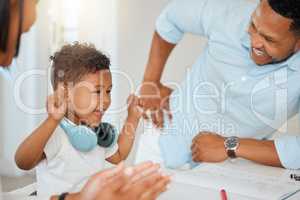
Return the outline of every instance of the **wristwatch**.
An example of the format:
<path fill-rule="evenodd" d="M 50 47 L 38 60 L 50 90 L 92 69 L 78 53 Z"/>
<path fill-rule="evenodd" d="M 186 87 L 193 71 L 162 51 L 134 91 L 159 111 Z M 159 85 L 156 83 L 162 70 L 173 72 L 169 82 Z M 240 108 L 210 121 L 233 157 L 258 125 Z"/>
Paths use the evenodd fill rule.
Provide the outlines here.
<path fill-rule="evenodd" d="M 227 154 L 229 158 L 236 158 L 236 150 L 238 149 L 239 145 L 239 138 L 234 136 L 230 137 L 229 137 L 225 139 L 224 144 Z"/>

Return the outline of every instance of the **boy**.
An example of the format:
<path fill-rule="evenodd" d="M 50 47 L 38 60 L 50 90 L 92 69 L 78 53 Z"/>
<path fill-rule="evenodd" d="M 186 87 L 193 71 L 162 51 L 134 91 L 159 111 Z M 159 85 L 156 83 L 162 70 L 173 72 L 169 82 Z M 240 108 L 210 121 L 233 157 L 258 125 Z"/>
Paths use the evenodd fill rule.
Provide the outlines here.
<path fill-rule="evenodd" d="M 104 167 L 105 159 L 111 163 L 116 164 L 126 159 L 133 145 L 136 127 L 142 114 L 138 107 L 138 98 L 133 95 L 129 97 L 128 117 L 118 139 L 117 143 L 111 147 L 105 148 L 98 145 L 94 146 L 90 146 L 87 142 L 86 137 L 96 137 L 92 134 L 84 131 L 91 130 L 97 127 L 101 121 L 103 115 L 110 105 L 111 101 L 112 77 L 109 69 L 110 61 L 107 57 L 90 45 L 75 43 L 72 45 L 66 45 L 52 57 L 53 63 L 52 82 L 55 93 L 48 97 L 47 105 L 48 117 L 20 146 L 17 151 L 15 157 L 18 167 L 25 170 L 29 170 L 37 166 L 37 191 L 38 195 L 47 195 L 60 194 L 64 192 L 74 192 L 79 191 L 88 178 Z M 81 132 L 74 132 L 74 130 L 81 130 Z M 80 142 L 75 145 L 74 141 Z"/>

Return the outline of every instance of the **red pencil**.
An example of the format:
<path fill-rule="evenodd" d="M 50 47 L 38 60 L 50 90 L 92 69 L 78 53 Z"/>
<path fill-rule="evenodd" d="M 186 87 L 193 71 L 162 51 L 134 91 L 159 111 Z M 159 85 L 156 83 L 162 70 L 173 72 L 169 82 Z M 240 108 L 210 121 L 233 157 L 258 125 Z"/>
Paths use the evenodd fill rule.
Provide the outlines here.
<path fill-rule="evenodd" d="M 227 195 L 225 190 L 223 188 L 220 192 L 221 196 L 221 199 L 223 200 L 227 200 Z"/>

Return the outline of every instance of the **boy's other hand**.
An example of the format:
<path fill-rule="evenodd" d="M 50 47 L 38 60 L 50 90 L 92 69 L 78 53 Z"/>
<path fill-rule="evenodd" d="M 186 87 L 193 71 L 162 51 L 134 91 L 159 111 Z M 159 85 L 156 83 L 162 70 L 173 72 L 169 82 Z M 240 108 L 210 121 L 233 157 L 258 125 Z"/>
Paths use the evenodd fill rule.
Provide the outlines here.
<path fill-rule="evenodd" d="M 143 109 L 139 106 L 139 98 L 136 96 L 132 94 L 128 97 L 127 101 L 128 107 L 128 117 L 132 117 L 136 119 L 140 119 L 143 113 Z"/>
<path fill-rule="evenodd" d="M 59 121 L 63 118 L 67 110 L 68 100 L 68 92 L 66 88 L 67 87 L 62 84 L 59 84 L 56 91 L 52 95 L 48 96 L 47 103 L 47 110 L 49 117 L 53 118 L 54 120 Z"/>

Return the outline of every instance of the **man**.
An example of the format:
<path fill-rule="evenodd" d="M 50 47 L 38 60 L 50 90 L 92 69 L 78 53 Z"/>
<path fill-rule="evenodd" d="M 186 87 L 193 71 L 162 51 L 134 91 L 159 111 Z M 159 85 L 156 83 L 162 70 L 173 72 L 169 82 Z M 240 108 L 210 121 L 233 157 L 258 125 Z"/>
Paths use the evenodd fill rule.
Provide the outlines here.
<path fill-rule="evenodd" d="M 145 200 L 155 200 L 160 194 L 166 190 L 166 187 L 169 183 L 169 177 L 163 176 L 157 167 L 152 162 L 147 162 L 136 166 L 128 168 L 125 168 L 123 164 L 119 165 L 117 168 L 109 169 L 94 175 L 88 182 L 80 192 L 72 194 L 65 193 L 58 196 L 54 196 L 50 199 L 87 200 Z M 21 35 L 30 30 L 36 19 L 36 0 L 0 0 L 0 67 L 9 67 L 14 57 L 17 57 L 19 49 Z M 2 197 L 0 193 L 0 199 Z"/>
<path fill-rule="evenodd" d="M 157 126 L 161 127 L 164 121 L 163 114 L 168 113 L 172 122 L 163 124 L 167 133 L 160 137 L 160 150 L 167 166 L 172 167 L 178 167 L 188 162 L 221 162 L 228 158 L 240 157 L 266 165 L 296 169 L 300 169 L 300 137 L 286 136 L 273 140 L 268 140 L 279 127 L 289 118 L 296 114 L 299 108 L 300 80 L 300 56 L 299 52 L 300 44 L 300 2 L 296 0 L 262 0 L 258 2 L 251 1 L 213 0 L 174 0 L 167 6 L 158 19 L 147 66 L 144 77 L 141 93 L 144 98 L 141 104 L 144 108 L 152 111 L 152 120 Z M 160 81 L 165 64 L 172 51 L 186 33 L 190 33 L 203 36 L 209 39 L 204 52 L 192 67 L 186 78 L 174 92 Z"/>

